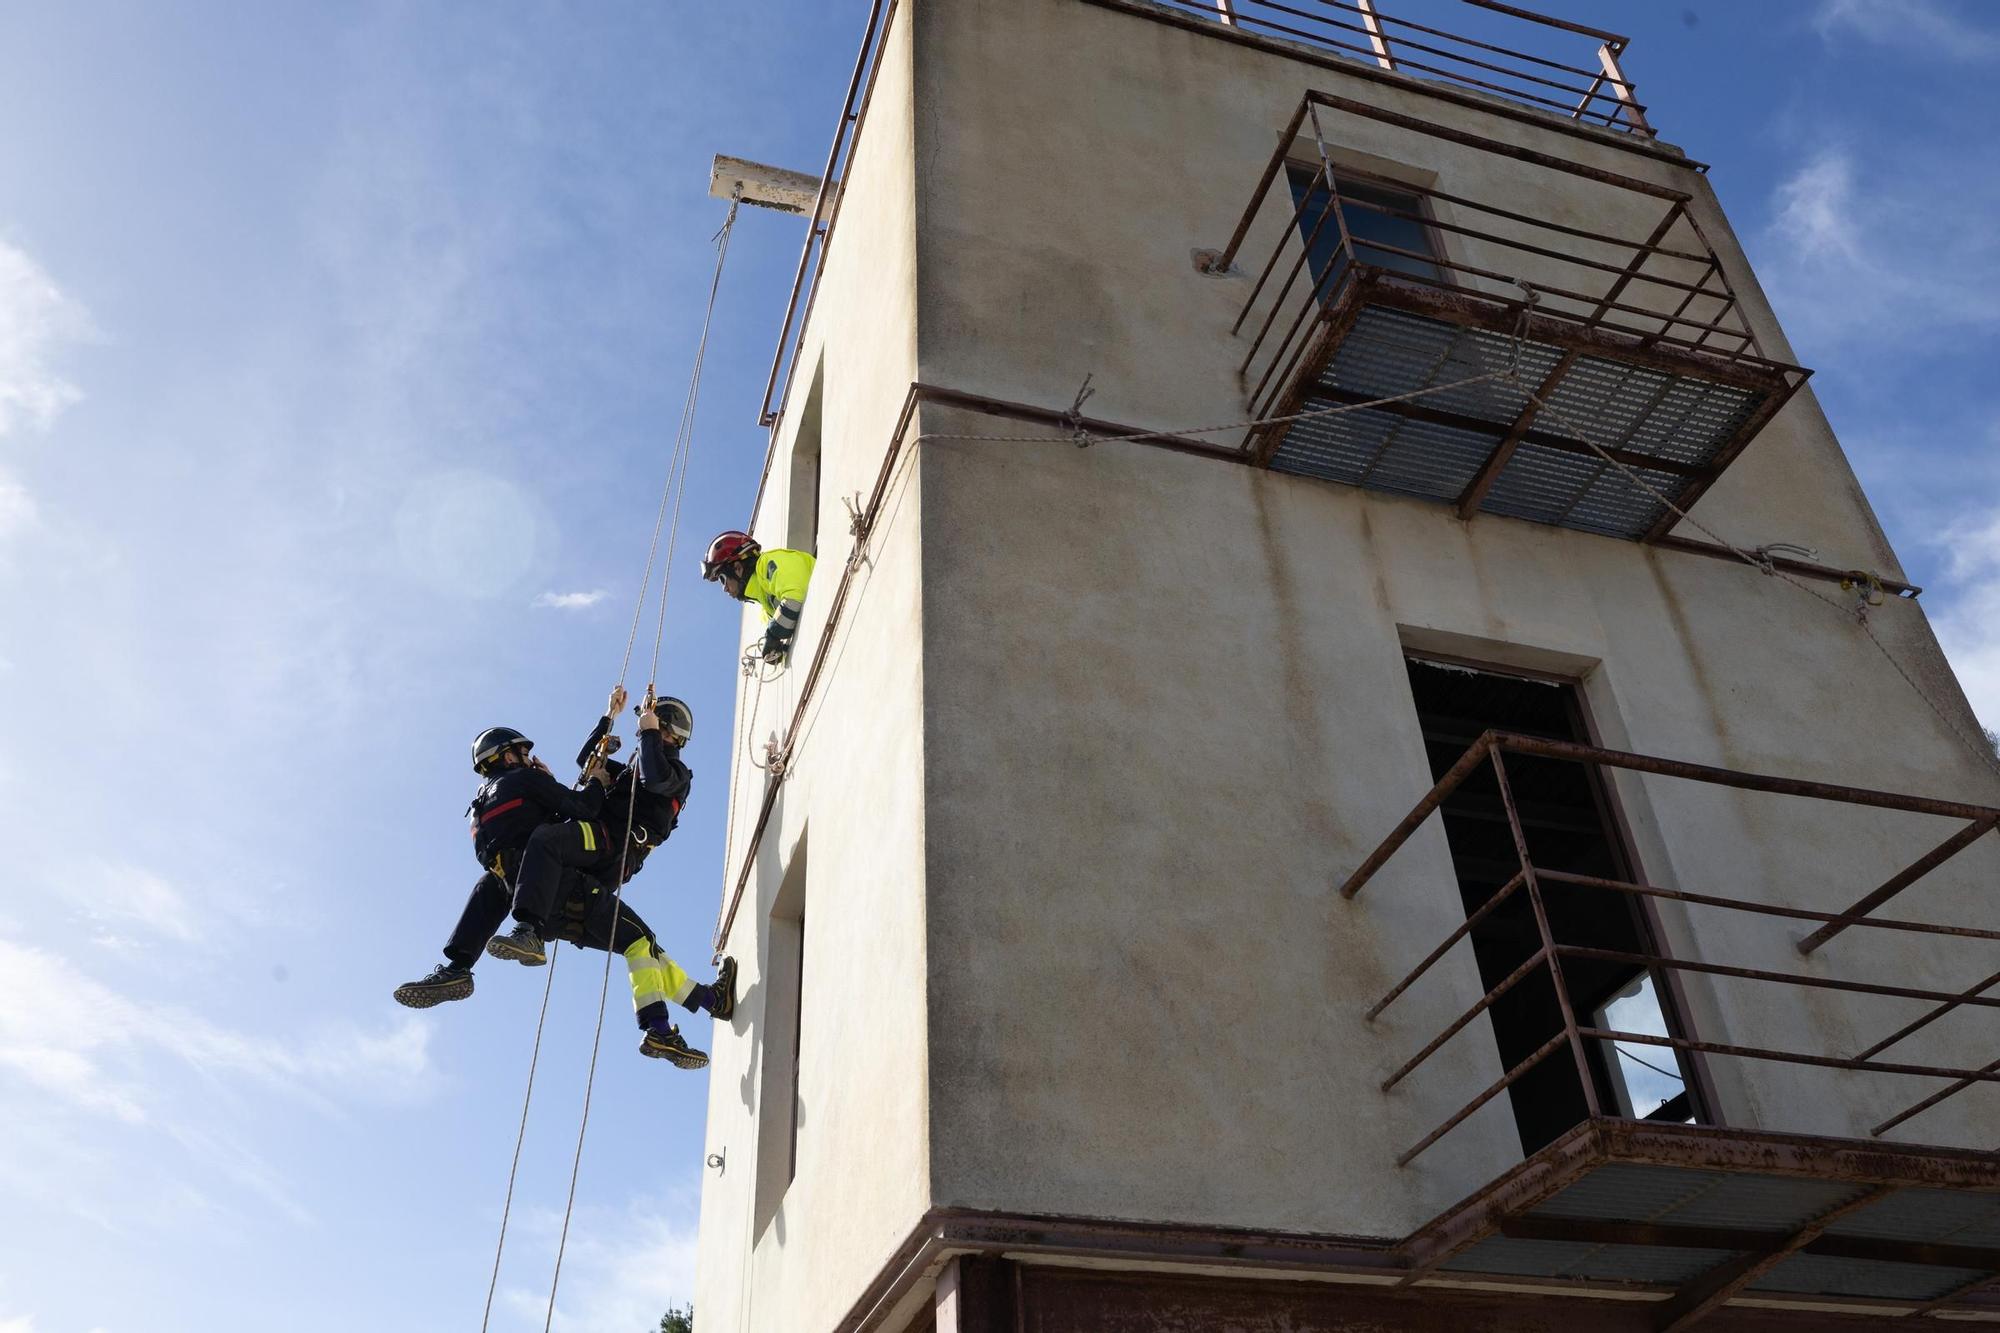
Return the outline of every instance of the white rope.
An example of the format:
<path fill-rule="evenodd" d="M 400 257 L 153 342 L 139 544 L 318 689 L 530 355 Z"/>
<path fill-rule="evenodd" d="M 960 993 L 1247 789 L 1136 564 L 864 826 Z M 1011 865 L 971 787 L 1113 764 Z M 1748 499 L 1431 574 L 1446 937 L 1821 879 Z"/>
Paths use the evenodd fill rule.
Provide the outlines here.
<path fill-rule="evenodd" d="M 702 371 L 728 245 L 740 204 L 740 190 L 716 236 L 717 256 L 675 444 L 656 514 L 632 623 L 621 658 L 617 686 L 623 692 L 656 562 L 661 564 L 660 604 L 649 668 L 649 693 L 657 677 Z M 611 930 L 605 946 L 605 960 L 576 1145 L 544 1322 L 545 1333 L 552 1324 L 589 1119 L 616 938 L 622 919 L 622 895 L 631 844 L 630 829 L 636 807 L 637 773 L 628 784 L 628 801 L 614 893 Z M 500 1227 L 503 1246 L 521 1148 L 518 1138 Z M 528 1073 L 531 1091 L 542 1028 L 538 1021 L 535 1054 Z M 663 529 L 667 537 L 664 563 L 658 560 Z M 500 1257 L 497 1251 L 492 1282 L 497 1285 Z M 525 1135 L 527 1110 L 524 1103 L 521 1136 Z M 490 1285 L 487 1303 L 489 1319 L 493 1292 Z M 550 982 L 552 986 L 554 948 L 552 944 Z M 548 996 L 545 989 L 543 1013 L 545 1019 Z"/>
<path fill-rule="evenodd" d="M 496 1251 L 480 1329 L 485 1333 L 488 1327 L 501 1264 L 520 1156 L 524 1142 L 535 1076 L 552 987 L 556 958 L 556 950 L 552 944 L 549 952 L 544 994 L 537 1022 L 516 1142 L 511 1163 Z"/>

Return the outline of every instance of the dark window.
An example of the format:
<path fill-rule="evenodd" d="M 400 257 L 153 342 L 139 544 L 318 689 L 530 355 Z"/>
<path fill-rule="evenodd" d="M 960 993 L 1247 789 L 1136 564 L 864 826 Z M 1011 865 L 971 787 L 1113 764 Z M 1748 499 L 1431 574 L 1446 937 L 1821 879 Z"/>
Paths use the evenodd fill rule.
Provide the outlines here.
<path fill-rule="evenodd" d="M 787 520 L 787 546 L 817 555 L 822 457 L 822 408 L 823 364 L 816 372 L 792 443 Z"/>
<path fill-rule="evenodd" d="M 1434 779 L 1441 776 L 1487 728 L 1587 743 L 1581 705 L 1573 686 L 1412 658 L 1407 669 Z M 1592 770 L 1570 761 L 1508 755 L 1504 761 L 1532 861 L 1540 869 L 1631 880 L 1634 863 L 1614 820 L 1607 793 Z M 1465 912 L 1474 912 L 1515 875 L 1520 864 L 1491 765 L 1483 765 L 1443 803 L 1443 821 Z M 1658 1120 L 1707 1120 L 1676 1052 L 1667 1047 L 1626 1046 L 1594 1041 L 1584 1045 L 1602 1115 Z M 1670 997 L 1650 969 L 1616 961 L 1569 957 L 1562 960 L 1566 992 L 1579 1024 L 1661 1035 L 1687 1035 Z M 1544 881 L 1539 884 L 1555 942 L 1624 953 L 1657 955 L 1653 933 L 1632 898 L 1616 892 Z M 1532 1154 L 1587 1117 L 1586 1105 L 1574 1058 L 1560 1048 L 1509 1088 L 1523 1150 Z M 1536 968 L 1488 1011 L 1502 1064 L 1512 1069 L 1563 1030 L 1561 1011 L 1547 967 Z M 1470 933 L 1482 983 L 1490 991 L 1534 955 L 1542 943 L 1527 893 L 1518 891 Z"/>
<path fill-rule="evenodd" d="M 797 1171 L 800 1132 L 805 1120 L 800 1080 L 803 1043 L 803 968 L 806 922 L 806 844 L 803 834 L 787 867 L 766 925 L 764 972 L 758 988 L 763 998 L 762 1022 L 753 1020 L 752 1031 L 760 1041 L 754 1227 L 759 1235 L 774 1215 Z"/>
<path fill-rule="evenodd" d="M 1422 219 L 1424 215 L 1423 201 L 1414 193 L 1370 181 L 1340 176 L 1334 177 L 1343 205 L 1341 212 L 1351 237 L 1356 261 L 1436 282 L 1444 281 L 1440 268 L 1431 261 L 1439 256 L 1432 230 Z M 1308 244 L 1311 267 L 1323 293 L 1335 290 L 1341 226 L 1331 212 L 1332 197 L 1319 170 L 1294 166 L 1288 173 L 1294 204 L 1300 206 L 1299 227 Z"/>

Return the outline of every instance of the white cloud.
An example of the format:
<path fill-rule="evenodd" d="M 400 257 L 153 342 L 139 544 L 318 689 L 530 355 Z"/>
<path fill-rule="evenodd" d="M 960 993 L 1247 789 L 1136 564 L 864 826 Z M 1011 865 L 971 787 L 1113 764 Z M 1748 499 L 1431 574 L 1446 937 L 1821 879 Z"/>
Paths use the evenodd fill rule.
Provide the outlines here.
<path fill-rule="evenodd" d="M 21 484 L 3 470 L 0 470 L 0 542 L 34 526 L 39 516 L 39 510 L 32 497 Z"/>
<path fill-rule="evenodd" d="M 58 346 L 91 335 L 91 323 L 84 308 L 63 293 L 27 252 L 0 239 L 0 438 L 22 425 L 45 430 L 64 409 L 81 399 L 81 391 L 53 369 L 50 360 Z"/>
<path fill-rule="evenodd" d="M 1987 515 L 1946 528 L 1940 543 L 1949 553 L 1948 584 L 1926 599 L 1944 605 L 1934 622 L 1940 640 L 1978 716 L 1986 727 L 2000 730 L 2000 508 Z"/>
<path fill-rule="evenodd" d="M 632 1204 L 624 1210 L 579 1208 L 571 1223 L 553 1327 L 566 1333 L 594 1333 L 604 1329 L 654 1329 L 665 1310 L 690 1302 L 693 1294 L 699 1198 L 697 1185 L 662 1191 L 661 1197 Z M 503 1293 L 505 1307 L 528 1327 L 541 1328 L 547 1309 L 548 1291 L 509 1286 Z M 561 1227 L 562 1214 L 538 1209 L 523 1218 L 523 1233 L 550 1255 Z"/>
<path fill-rule="evenodd" d="M 185 946 L 205 937 L 196 927 L 196 914 L 180 890 L 156 873 L 132 865 L 98 860 L 71 867 L 49 879 L 86 920 L 100 928 L 97 943 L 121 943 L 119 931 L 136 929 L 152 940 L 165 939 Z"/>
<path fill-rule="evenodd" d="M 608 596 L 607 590 L 595 590 L 560 593 L 544 592 L 533 601 L 533 607 L 569 610 L 581 609 L 596 605 Z"/>
<path fill-rule="evenodd" d="M 0 937 L 0 1067 L 81 1109 L 135 1124 L 153 1119 L 162 1084 L 159 1070 L 147 1057 L 160 1052 L 212 1079 L 290 1096 L 331 1112 L 337 1098 L 393 1103 L 405 1100 L 429 1071 L 429 1027 L 413 1016 L 402 1016 L 387 1030 L 368 1030 L 349 1023 L 329 1024 L 296 1040 L 278 1041 L 223 1027 L 192 1013 L 126 995 L 88 977 L 63 957 Z"/>
<path fill-rule="evenodd" d="M 1961 217 L 1986 217 L 2000 207 L 2000 183 L 1948 156 L 1907 146 L 1864 158 L 1849 146 L 1820 149 L 1777 187 L 1772 200 L 1772 220 L 1761 239 L 1758 270 L 1777 312 L 1803 357 L 1823 356 L 1836 345 L 1863 342 L 1906 346 L 2000 328 L 2000 247 L 1984 228 L 1962 226 L 1937 207 L 1945 199 Z"/>
<path fill-rule="evenodd" d="M 1958 8 L 1935 0 L 1823 0 L 1812 21 L 1817 31 L 1829 40 L 1849 34 L 1880 45 L 1898 48 L 1936 60 L 1971 63 L 2000 58 L 2000 34 L 1969 23 Z"/>

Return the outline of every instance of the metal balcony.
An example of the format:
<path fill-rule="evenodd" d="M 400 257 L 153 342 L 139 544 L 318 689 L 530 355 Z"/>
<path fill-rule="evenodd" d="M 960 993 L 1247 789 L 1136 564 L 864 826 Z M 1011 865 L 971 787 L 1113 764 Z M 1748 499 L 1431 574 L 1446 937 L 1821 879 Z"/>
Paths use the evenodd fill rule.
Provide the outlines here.
<path fill-rule="evenodd" d="M 2000 1063 L 1926 1063 L 1894 1049 L 1955 1011 L 2000 1008 L 2000 971 L 1953 992 L 1834 974 L 1828 966 L 1749 969 L 1661 951 L 1615 956 L 1665 986 L 1678 974 L 1712 978 L 1718 999 L 1744 1009 L 1808 990 L 1917 1003 L 1910 1020 L 1851 1054 L 1831 1049 L 1782 1049 L 1700 1039 L 1693 1031 L 1633 1032 L 1587 1020 L 1563 998 L 1559 1031 L 1525 1035 L 1540 1046 L 1400 1155 L 1406 1166 L 1539 1066 L 1570 1061 L 1588 1109 L 1573 1129 L 1420 1229 L 1402 1244 L 1409 1282 L 1433 1274 L 1512 1282 L 1553 1279 L 1628 1286 L 1655 1298 L 1659 1333 L 1685 1329 L 1735 1298 L 1822 1299 L 1880 1307 L 1880 1314 L 2000 1311 L 1983 1292 L 2000 1284 L 2000 1155 L 1980 1150 L 1887 1140 L 1884 1136 L 1977 1084 L 2000 1082 Z M 1547 985 L 1563 996 L 1565 963 L 1611 958 L 1605 950 L 1568 944 L 1550 924 L 1554 894 L 1601 893 L 1682 905 L 1690 910 L 1807 922 L 1796 952 L 1808 956 L 1845 931 L 1915 934 L 1990 949 L 2000 930 L 1875 915 L 1877 910 L 2000 825 L 2000 809 L 1684 763 L 1543 738 L 1487 731 L 1343 884 L 1342 897 L 1353 899 L 1420 827 L 1469 781 L 1490 779 L 1519 855 L 1518 871 L 1368 1011 L 1371 1022 L 1402 998 L 1444 957 L 1501 913 L 1527 921 L 1534 953 L 1387 1077 L 1385 1091 L 1414 1076 L 1444 1077 L 1425 1066 L 1515 988 Z M 1951 835 L 1841 911 L 1792 905 L 1780 895 L 1733 897 L 1550 869 L 1534 862 L 1521 792 L 1524 766 L 1552 761 L 1960 822 Z M 1677 1060 L 1709 1057 L 1830 1069 L 1932 1085 L 1857 1139 L 1634 1118 L 1602 1104 L 1589 1059 L 1622 1045 Z"/>
<path fill-rule="evenodd" d="M 1443 501 L 1467 518 L 1486 512 L 1643 541 L 1659 539 L 1737 457 L 1810 373 L 1764 356 L 1720 261 L 1679 191 L 1328 94 L 1310 93 L 1291 120 L 1226 248 L 1204 261 L 1210 272 L 1232 273 L 1254 262 L 1256 275 L 1234 327 L 1248 343 L 1240 366 L 1254 426 L 1242 445 L 1250 461 L 1270 469 Z M 1364 117 L 1513 160 L 1522 183 L 1548 189 L 1548 213 L 1572 216 L 1588 208 L 1635 220 L 1629 236 L 1584 227 L 1429 185 L 1375 181 L 1359 186 L 1338 164 L 1332 133 L 1342 115 Z"/>
<path fill-rule="evenodd" d="M 1163 7 L 1203 17 L 1244 34 L 1308 46 L 1344 60 L 1517 103 L 1543 114 L 1649 137 L 1653 131 L 1620 62 L 1630 43 L 1626 36 L 1491 0 L 1459 0 L 1458 22 L 1469 31 L 1453 31 L 1400 16 L 1383 0 L 1157 0 Z"/>

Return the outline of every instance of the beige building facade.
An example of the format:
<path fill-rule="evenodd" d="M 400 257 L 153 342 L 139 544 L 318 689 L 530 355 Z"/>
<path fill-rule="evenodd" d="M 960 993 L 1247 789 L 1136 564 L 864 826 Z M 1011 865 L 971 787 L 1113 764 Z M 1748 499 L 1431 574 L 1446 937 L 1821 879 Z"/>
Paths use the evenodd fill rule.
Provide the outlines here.
<path fill-rule="evenodd" d="M 773 440 L 751 527 L 764 544 L 814 548 L 820 563 L 790 668 L 742 687 L 719 947 L 742 965 L 738 1015 L 715 1033 L 696 1305 L 703 1330 L 936 1330 L 1823 1329 L 1925 1314 L 2000 1318 L 2000 1164 L 1990 978 L 2000 966 L 2000 781 L 1991 752 L 1697 161 L 1653 134 L 1620 38 L 1472 2 L 1468 43 L 1414 26 L 1456 6 L 1202 4 L 1145 0 L 889 0 L 875 5 L 765 409 Z"/>

